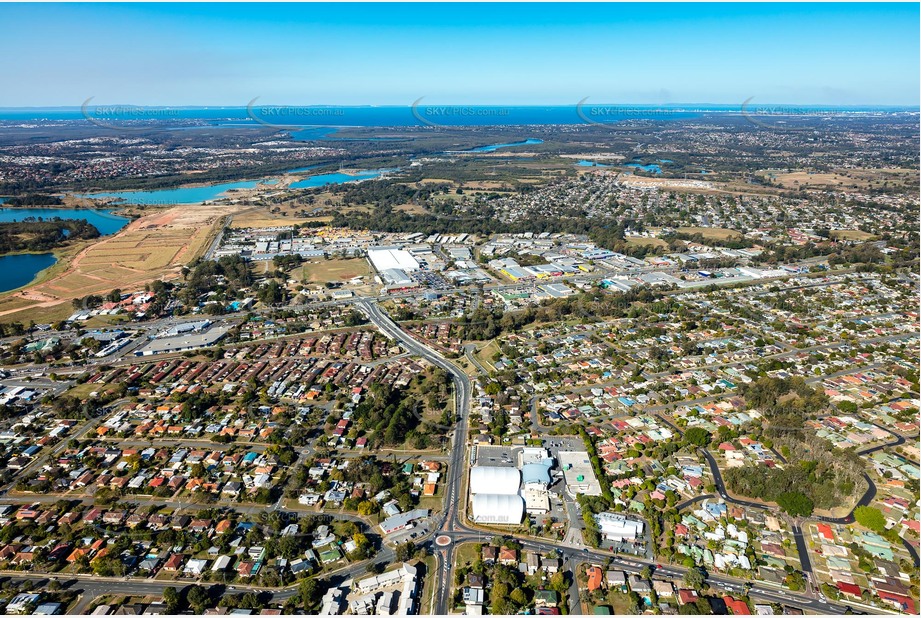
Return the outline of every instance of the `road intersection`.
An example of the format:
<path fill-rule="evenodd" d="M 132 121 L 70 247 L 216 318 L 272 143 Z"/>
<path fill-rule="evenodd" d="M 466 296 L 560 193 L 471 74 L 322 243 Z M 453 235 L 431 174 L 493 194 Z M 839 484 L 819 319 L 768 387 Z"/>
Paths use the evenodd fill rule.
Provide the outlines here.
<path fill-rule="evenodd" d="M 437 566 L 427 579 L 433 593 L 432 614 L 446 614 L 453 609 L 451 598 L 455 549 L 458 544 L 493 538 L 495 531 L 476 527 L 467 522 L 464 516 L 463 478 L 466 466 L 468 426 L 473 386 L 469 375 L 429 346 L 417 340 L 401 328 L 379 307 L 374 299 L 358 298 L 350 303 L 364 314 L 384 335 L 400 343 L 411 354 L 416 355 L 447 372 L 453 382 L 455 422 L 450 440 L 443 511 L 435 516 L 430 532 L 414 542 L 435 556 Z M 606 564 L 629 573 L 640 573 L 645 567 L 654 570 L 657 575 L 677 579 L 682 578 L 688 569 L 674 565 L 660 566 L 651 561 L 635 558 L 624 558 L 611 552 L 513 534 L 523 548 L 547 555 L 556 555 L 569 565 L 574 579 L 580 564 L 590 562 Z M 827 602 L 808 594 L 795 593 L 781 588 L 714 573 L 709 575 L 708 582 L 716 588 L 741 593 L 747 588 L 750 597 L 768 602 L 785 604 L 824 614 L 844 613 L 846 606 Z M 81 606 L 101 595 L 161 594 L 166 587 L 182 586 L 183 582 L 73 575 L 69 576 L 82 590 Z M 396 561 L 395 551 L 384 542 L 375 558 L 345 566 L 326 575 L 332 583 L 337 584 L 363 575 L 373 563 Z M 298 585 L 270 590 L 272 602 L 284 602 L 298 594 Z M 583 613 L 574 580 L 570 592 L 570 613 Z M 12 572 L 7 574 L 12 578 L 36 580 L 48 579 L 48 575 Z M 740 502 L 728 497 L 719 475 L 714 474 L 719 494 L 729 501 Z M 252 586 L 233 586 L 234 591 L 270 591 Z M 249 511 L 268 510 L 276 507 L 255 508 Z M 715 462 L 709 456 L 712 471 Z M 801 532 L 796 545 L 801 544 Z"/>

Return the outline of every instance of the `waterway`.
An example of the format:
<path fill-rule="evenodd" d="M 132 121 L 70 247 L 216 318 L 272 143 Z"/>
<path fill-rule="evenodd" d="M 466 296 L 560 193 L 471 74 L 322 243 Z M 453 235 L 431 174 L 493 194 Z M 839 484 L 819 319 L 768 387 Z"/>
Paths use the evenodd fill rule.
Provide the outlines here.
<path fill-rule="evenodd" d="M 43 253 L 39 254 L 19 254 L 0 256 L 0 293 L 16 289 L 29 284 L 39 273 L 55 264 L 56 259 L 52 253 Z"/>

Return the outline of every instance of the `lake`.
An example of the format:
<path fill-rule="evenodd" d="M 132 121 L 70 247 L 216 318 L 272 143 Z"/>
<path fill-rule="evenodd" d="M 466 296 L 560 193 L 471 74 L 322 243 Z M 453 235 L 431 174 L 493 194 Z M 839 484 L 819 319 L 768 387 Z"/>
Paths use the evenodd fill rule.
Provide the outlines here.
<path fill-rule="evenodd" d="M 482 152 L 486 153 L 495 151 L 504 148 L 516 147 L 530 145 L 542 144 L 543 140 L 532 138 L 530 138 L 523 141 L 510 143 L 506 143 L 484 146 L 460 152 Z"/>
<path fill-rule="evenodd" d="M 307 172 L 320 166 L 322 164 L 317 164 L 299 168 L 290 170 L 286 173 L 291 174 L 299 174 Z"/>
<path fill-rule="evenodd" d="M 638 163 L 629 163 L 624 166 L 651 172 L 657 174 L 661 174 L 663 169 L 657 164 L 649 164 L 645 165 Z"/>
<path fill-rule="evenodd" d="M 56 217 L 63 219 L 77 219 L 84 220 L 95 226 L 103 236 L 116 233 L 128 223 L 130 219 L 112 214 L 112 210 L 96 210 L 61 208 L 0 208 L 0 222 L 10 222 L 21 221 L 26 218 L 32 217 L 36 218 L 49 219 Z"/>
<path fill-rule="evenodd" d="M 255 180 L 251 181 L 240 181 L 201 186 L 142 191 L 107 192 L 87 194 L 78 194 L 76 197 L 98 199 L 114 199 L 122 203 L 145 205 L 169 205 L 196 204 L 217 199 L 230 190 L 255 188 L 263 180 Z"/>
<path fill-rule="evenodd" d="M 171 205 L 196 204 L 220 198 L 228 191 L 235 189 L 251 189 L 260 184 L 273 185 L 277 183 L 277 179 L 260 179 L 262 180 L 243 181 L 194 187 L 184 187 L 147 191 L 129 191 L 80 194 L 76 197 L 100 199 L 115 199 L 122 203 L 146 205 Z M 311 176 L 291 184 L 289 188 L 310 188 L 381 177 L 385 173 L 395 171 L 391 169 L 381 169 L 377 170 L 368 170 L 353 174 L 334 173 Z M 297 174 L 308 171 L 318 166 L 308 166 L 291 170 L 285 173 Z"/>
<path fill-rule="evenodd" d="M 309 188 L 346 183 L 356 181 L 379 178 L 386 173 L 397 171 L 393 169 L 379 169 L 377 170 L 366 170 L 356 173 L 351 174 L 337 173 L 314 175 L 290 184 L 289 188 L 295 189 L 300 188 Z"/>
<path fill-rule="evenodd" d="M 42 271 L 55 264 L 56 259 L 52 253 L 43 253 L 41 254 L 19 254 L 0 256 L 0 292 L 5 292 L 19 288 L 28 284 Z"/>
<path fill-rule="evenodd" d="M 606 168 L 611 167 L 610 165 L 598 163 L 598 162 L 587 160 L 581 160 L 577 162 L 577 166 L 588 167 L 597 167 Z"/>
<path fill-rule="evenodd" d="M 662 170 L 661 166 L 657 164 L 649 164 L 645 165 L 636 162 L 639 158 L 634 158 L 633 162 L 625 164 L 625 166 L 650 172 L 657 174 L 661 174 Z M 668 159 L 657 159 L 658 163 L 666 164 L 674 162 Z"/>

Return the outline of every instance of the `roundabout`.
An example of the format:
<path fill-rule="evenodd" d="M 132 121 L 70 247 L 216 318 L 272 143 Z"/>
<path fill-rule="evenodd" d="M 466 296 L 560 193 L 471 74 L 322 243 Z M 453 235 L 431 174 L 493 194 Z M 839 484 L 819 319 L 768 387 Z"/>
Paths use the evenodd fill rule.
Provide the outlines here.
<path fill-rule="evenodd" d="M 435 544 L 440 547 L 445 547 L 449 546 L 452 542 L 452 540 L 449 536 L 445 535 L 441 535 L 435 538 Z"/>

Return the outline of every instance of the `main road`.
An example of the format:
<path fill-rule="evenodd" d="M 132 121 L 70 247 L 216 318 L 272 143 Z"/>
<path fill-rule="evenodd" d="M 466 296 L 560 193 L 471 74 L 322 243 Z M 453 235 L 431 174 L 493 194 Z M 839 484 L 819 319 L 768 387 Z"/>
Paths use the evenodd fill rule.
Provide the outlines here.
<path fill-rule="evenodd" d="M 381 332 L 399 342 L 411 352 L 448 372 L 455 386 L 455 411 L 457 419 L 452 438 L 443 514 L 436 522 L 434 536 L 445 536 L 451 541 L 445 546 L 440 546 L 430 537 L 421 541 L 434 551 L 438 565 L 433 574 L 434 600 L 431 613 L 445 615 L 450 611 L 454 546 L 459 543 L 479 541 L 493 532 L 471 528 L 458 517 L 463 498 L 460 494 L 466 447 L 472 387 L 470 378 L 455 365 L 404 331 L 370 299 L 364 299 L 354 303 Z M 576 564 L 585 561 L 611 562 L 612 568 L 618 568 L 630 573 L 638 573 L 645 567 L 656 568 L 656 563 L 635 559 L 623 559 L 609 552 L 590 549 L 578 549 L 547 541 L 525 537 L 517 537 L 523 548 L 545 553 L 555 553 L 572 565 L 574 578 Z M 791 604 L 823 614 L 844 614 L 845 607 L 821 601 L 805 594 L 800 594 L 759 584 L 751 587 L 749 595 L 769 602 Z M 709 576 L 709 582 L 726 590 L 743 593 L 746 581 L 736 578 L 715 574 Z M 681 577 L 687 571 L 682 567 L 668 566 L 657 571 L 667 577 Z M 582 613 L 577 598 L 571 598 L 570 613 Z"/>
<path fill-rule="evenodd" d="M 450 575 L 454 559 L 455 534 L 463 529 L 457 519 L 458 511 L 462 498 L 460 489 L 466 451 L 469 412 L 471 407 L 472 387 L 470 378 L 456 366 L 428 346 L 415 339 L 403 330 L 372 301 L 366 300 L 355 304 L 383 334 L 399 342 L 408 350 L 447 372 L 451 377 L 454 387 L 454 409 L 456 421 L 453 429 L 444 497 L 444 508 L 435 525 L 434 535 L 451 537 L 451 541 L 447 546 L 432 545 L 439 567 L 435 572 L 436 586 L 432 612 L 438 614 L 447 614 L 451 588 Z"/>
<path fill-rule="evenodd" d="M 361 299 L 353 302 L 382 333 L 400 343 L 411 353 L 446 371 L 451 377 L 454 387 L 455 422 L 451 441 L 443 511 L 435 521 L 434 531 L 416 542 L 433 550 L 439 567 L 431 575 L 434 597 L 431 613 L 443 615 L 449 613 L 455 545 L 464 542 L 473 542 L 492 535 L 492 531 L 476 529 L 465 524 L 458 514 L 463 501 L 461 489 L 465 460 L 472 387 L 470 378 L 456 366 L 431 348 L 410 336 L 379 308 L 373 299 Z M 687 570 L 671 564 L 659 569 L 655 563 L 638 559 L 626 559 L 609 552 L 586 548 L 576 548 L 545 540 L 517 536 L 523 548 L 546 554 L 554 553 L 570 564 L 575 578 L 577 565 L 582 562 L 610 562 L 611 567 L 630 573 L 638 573 L 645 567 L 657 569 L 658 574 L 675 579 L 682 577 Z M 140 591 L 150 594 L 160 594 L 167 586 L 183 586 L 181 582 L 96 577 L 83 575 L 69 577 L 78 580 L 85 597 L 90 598 L 105 594 L 136 594 Z M 822 614 L 842 614 L 846 608 L 801 594 L 756 583 L 748 592 L 751 597 L 775 603 L 790 604 Z M 365 573 L 372 562 L 395 560 L 395 552 L 384 544 L 375 559 L 348 565 L 329 574 L 331 581 L 337 584 Z M 743 593 L 746 584 L 744 580 L 713 573 L 709 578 L 710 584 L 728 591 Z M 271 590 L 272 601 L 282 602 L 296 595 L 299 589 L 295 585 Z M 571 588 L 570 613 L 582 613 L 578 598 L 578 586 Z M 44 579 L 47 575 L 15 572 L 7 575 L 24 579 Z M 449 543 L 442 547 L 433 540 L 440 536 L 449 538 Z M 229 590 L 256 590 L 250 586 L 235 586 Z"/>

